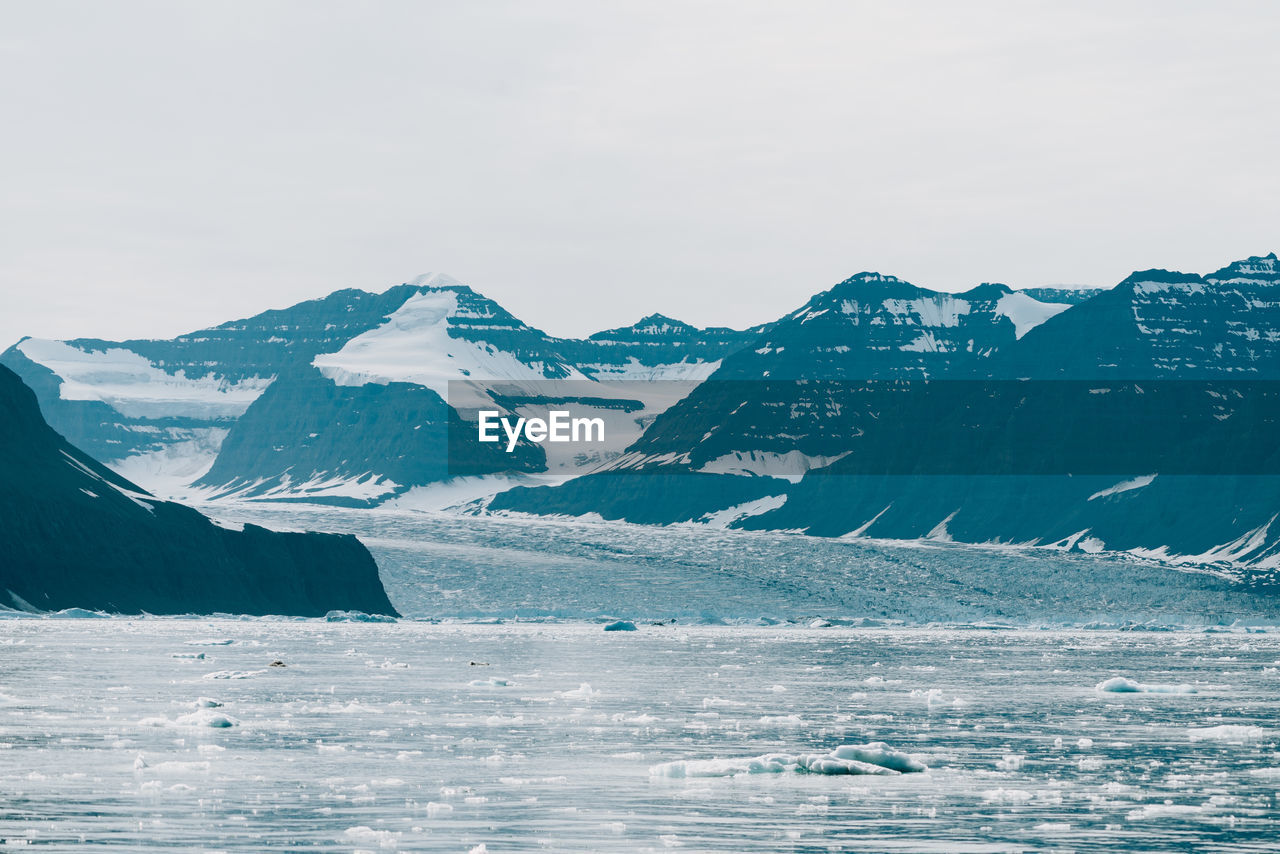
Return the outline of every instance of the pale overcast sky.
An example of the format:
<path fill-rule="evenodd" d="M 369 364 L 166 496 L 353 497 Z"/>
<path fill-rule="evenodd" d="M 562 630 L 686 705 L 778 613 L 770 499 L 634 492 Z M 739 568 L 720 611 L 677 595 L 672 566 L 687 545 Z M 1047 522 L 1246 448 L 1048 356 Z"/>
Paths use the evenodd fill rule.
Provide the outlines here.
<path fill-rule="evenodd" d="M 1025 286 L 1067 282 L 1109 286 L 1137 267 L 1210 270 L 1237 257 L 1280 250 L 1280 3 L 1270 2 L 643 2 L 67 2 L 0 0 L 0 348 L 22 336 L 164 337 L 350 287 L 379 291 L 429 269 L 449 272 L 551 334 L 580 335 L 659 311 L 699 324 L 744 326 L 774 318 L 854 272 L 874 269 L 947 291 L 990 280 Z"/>

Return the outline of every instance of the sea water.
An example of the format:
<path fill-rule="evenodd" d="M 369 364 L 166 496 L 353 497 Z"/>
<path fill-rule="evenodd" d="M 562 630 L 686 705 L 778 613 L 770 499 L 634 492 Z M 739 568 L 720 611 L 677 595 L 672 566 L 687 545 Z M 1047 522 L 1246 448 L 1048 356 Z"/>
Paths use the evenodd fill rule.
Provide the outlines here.
<path fill-rule="evenodd" d="M 1273 851 L 1280 834 L 1280 635 L 1267 632 L 1146 632 L 975 629 L 638 625 L 636 631 L 605 632 L 593 623 L 339 622 L 256 619 L 63 619 L 24 617 L 0 622 L 0 840 L 55 851 L 92 843 L 120 850 L 523 851 Z M 925 768 L 898 773 L 871 762 L 849 775 L 799 767 L 795 758 L 879 744 Z M 1110 691 L 1098 687 L 1114 677 L 1166 691 Z"/>
<path fill-rule="evenodd" d="M 1275 599 L 1247 588 L 1230 569 L 1183 571 L 1136 561 L 1042 550 L 816 540 L 807 537 L 565 521 L 218 505 L 223 522 L 356 532 L 371 547 L 402 619 L 162 618 L 2 615 L 0 637 L 0 848 L 249 851 L 267 850 L 500 852 L 505 851 L 1274 851 L 1280 832 L 1280 638 Z"/>

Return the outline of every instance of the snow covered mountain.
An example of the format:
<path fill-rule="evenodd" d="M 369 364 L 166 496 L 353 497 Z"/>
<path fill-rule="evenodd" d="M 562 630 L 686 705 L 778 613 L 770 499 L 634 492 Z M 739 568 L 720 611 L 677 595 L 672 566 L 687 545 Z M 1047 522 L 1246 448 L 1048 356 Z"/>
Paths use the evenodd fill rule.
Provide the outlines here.
<path fill-rule="evenodd" d="M 739 331 L 723 327 L 698 328 L 659 314 L 652 314 L 630 326 L 598 332 L 568 350 L 574 357 L 585 374 L 599 381 L 701 381 L 716 371 L 723 358 L 737 352 L 757 338 L 769 325 L 762 325 Z"/>
<path fill-rule="evenodd" d="M 555 488 L 511 488 L 491 500 L 489 510 L 600 516 L 656 524 L 690 521 L 733 527 L 799 530 L 815 534 L 1055 544 L 1076 549 L 1119 548 L 1183 559 L 1267 562 L 1280 548 L 1271 526 L 1280 508 L 1268 459 L 1251 479 L 1225 463 L 1266 455 L 1265 440 L 1236 415 L 1271 417 L 1268 381 L 1280 378 L 1280 272 L 1274 255 L 1244 259 L 1204 276 L 1155 270 L 1135 273 L 1110 291 L 1011 289 L 988 283 L 959 294 L 936 293 L 883 274 L 862 273 L 824 291 L 778 321 L 748 330 L 699 329 L 658 314 L 584 339 L 554 339 L 445 275 L 425 276 L 377 295 L 352 290 L 167 341 L 23 341 L 0 357 L 29 380 L 56 427 L 97 450 L 118 471 L 191 482 L 200 496 L 426 507 L 433 489 L 455 502 L 549 473 L 566 482 Z M 543 410 L 550 399 L 608 418 L 613 444 L 587 452 L 521 443 L 511 455 L 494 446 L 457 445 L 478 403 L 525 417 Z M 952 400 L 938 418 L 933 388 L 965 388 L 985 389 L 981 400 Z M 1264 383 L 1202 389 L 1170 381 Z M 1173 422 L 1201 431 L 1182 449 Z M 1140 425 L 1127 433 L 1098 431 L 1102 423 Z M 1009 394 L 1009 382 L 1026 382 L 1035 395 Z M 1221 451 L 1223 435 L 1236 438 L 1235 452 Z"/>
<path fill-rule="evenodd" d="M 714 473 L 802 475 L 807 469 L 824 467 L 847 451 L 847 437 L 858 428 L 857 403 L 844 394 L 846 381 L 907 380 L 978 375 L 985 361 L 1049 318 L 1066 311 L 1068 304 L 1043 303 L 998 284 L 984 284 L 960 294 L 937 293 L 879 273 L 861 273 L 818 295 L 765 330 L 754 343 L 732 355 L 687 397 L 661 415 L 638 443 L 608 468 L 618 470 L 668 469 Z"/>
<path fill-rule="evenodd" d="M 800 531 L 823 535 L 1037 544 L 1088 550 L 1116 549 L 1185 562 L 1280 563 L 1280 476 L 1275 383 L 1280 323 L 1276 256 L 1242 260 L 1206 276 L 1158 271 L 1135 273 L 1115 288 L 1068 307 L 1020 302 L 1020 317 L 1011 317 L 1009 295 L 990 285 L 951 298 L 908 293 L 850 297 L 844 284 L 786 318 L 665 415 L 609 471 L 575 479 L 555 489 L 516 488 L 494 498 L 490 510 L 601 516 L 650 523 L 694 521 L 733 527 Z M 836 312 L 849 315 L 844 330 L 806 335 L 804 328 Z M 859 284 L 903 286 L 882 276 Z M 888 405 L 885 388 L 908 402 Z M 869 331 L 851 320 L 870 316 Z"/>
<path fill-rule="evenodd" d="M 1207 275 L 1155 270 L 1135 272 L 1114 288 L 1076 306 L 1002 354 L 993 370 L 1006 377 L 1067 378 L 1119 377 L 1132 379 L 1248 376 L 1269 379 L 1280 378 L 1280 271 L 1275 253 L 1238 261 Z"/>
<path fill-rule="evenodd" d="M 350 290 L 165 341 L 23 340 L 0 356 L 34 388 L 53 425 L 119 472 L 169 494 L 370 504 L 459 475 L 541 472 L 587 461 L 549 461 L 538 446 L 522 446 L 514 455 L 474 448 L 450 455 L 449 427 L 460 427 L 457 410 L 447 404 L 451 384 L 472 383 L 487 400 L 498 383 L 537 399 L 555 382 L 568 397 L 627 398 L 626 386 L 647 388 L 648 400 L 605 407 L 613 419 L 615 447 L 602 453 L 615 455 L 679 395 L 671 390 L 710 375 L 724 357 L 756 337 L 756 330 L 700 329 L 658 315 L 581 340 L 553 338 L 517 319 L 499 305 L 444 274 L 428 274 L 379 294 Z"/>
<path fill-rule="evenodd" d="M 12 371 L 0 366 L 0 539 L 0 606 L 25 610 L 58 610 L 72 607 L 128 613 L 234 613 L 318 616 L 335 609 L 393 614 L 371 555 L 353 536 L 307 533 L 278 533 L 249 524 L 237 531 L 219 526 L 189 507 L 159 500 L 74 447 L 44 422 L 34 395 Z"/>
<path fill-rule="evenodd" d="M 131 478 L 156 488 L 191 482 L 209 468 L 231 426 L 281 374 L 289 374 L 309 364 L 318 354 L 340 348 L 346 341 L 377 326 L 415 290 L 408 285 L 377 294 L 348 289 L 314 300 L 166 340 L 107 341 L 92 339 L 57 341 L 27 338 L 0 354 L 0 362 L 15 371 L 35 392 L 51 425 L 76 445 Z"/>

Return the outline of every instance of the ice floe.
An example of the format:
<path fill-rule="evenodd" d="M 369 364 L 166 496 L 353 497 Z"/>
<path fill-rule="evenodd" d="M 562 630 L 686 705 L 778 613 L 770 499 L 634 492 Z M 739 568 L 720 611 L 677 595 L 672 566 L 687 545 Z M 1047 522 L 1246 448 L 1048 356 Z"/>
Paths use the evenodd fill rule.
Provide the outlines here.
<path fill-rule="evenodd" d="M 905 753 L 895 750 L 882 741 L 860 745 L 843 745 L 825 753 L 792 754 L 788 753 L 771 753 L 753 757 L 739 757 L 673 761 L 654 765 L 648 770 L 652 777 L 678 778 L 727 777 L 737 775 L 793 772 L 827 775 L 893 775 L 927 770 L 927 766 Z"/>
<path fill-rule="evenodd" d="M 203 678 L 214 680 L 234 680 L 251 678 L 269 672 L 265 669 L 260 669 L 256 670 L 243 671 L 235 670 L 227 670 L 217 671 L 205 674 Z"/>
<path fill-rule="evenodd" d="M 560 696 L 565 698 L 590 699 L 599 695 L 599 690 L 593 690 L 590 684 L 583 682 L 577 689 L 567 690 L 559 693 Z"/>
<path fill-rule="evenodd" d="M 393 849 L 398 847 L 401 833 L 385 830 L 376 830 L 367 826 L 362 825 L 345 829 L 343 836 L 345 840 L 363 845 L 371 845 L 386 849 Z"/>
<path fill-rule="evenodd" d="M 181 715 L 172 720 L 160 716 L 143 718 L 138 725 L 152 727 L 178 726 L 185 727 L 202 727 L 220 729 L 233 727 L 239 724 L 237 720 L 221 713 L 205 708 L 187 714 Z"/>
<path fill-rule="evenodd" d="M 1188 684 L 1153 684 L 1141 683 L 1126 677 L 1117 676 L 1100 682 L 1096 687 L 1097 692 L 1116 693 L 1146 693 L 1169 694 L 1190 694 L 1197 693 L 1197 689 L 1193 686 Z"/>
<path fill-rule="evenodd" d="M 1194 742 L 1203 741 L 1212 741 L 1241 744 L 1248 742 L 1262 741 L 1277 736 L 1277 731 L 1254 725 L 1226 724 L 1208 727 L 1191 728 L 1188 732 L 1190 740 Z"/>

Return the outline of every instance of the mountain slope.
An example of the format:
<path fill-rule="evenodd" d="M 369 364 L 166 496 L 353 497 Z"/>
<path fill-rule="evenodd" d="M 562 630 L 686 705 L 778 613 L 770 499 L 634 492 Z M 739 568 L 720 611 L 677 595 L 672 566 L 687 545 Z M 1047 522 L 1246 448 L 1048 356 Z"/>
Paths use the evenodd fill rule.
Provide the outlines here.
<path fill-rule="evenodd" d="M 170 492 L 215 497 L 298 499 L 365 505 L 458 474 L 544 471 L 548 464 L 540 449 L 523 447 L 515 454 L 469 453 L 450 467 L 448 425 L 459 417 L 446 407 L 450 383 L 516 383 L 530 398 L 545 394 L 548 382 L 590 397 L 617 397 L 625 392 L 592 390 L 597 382 L 628 383 L 636 379 L 693 382 L 715 370 L 722 358 L 750 341 L 760 330 L 701 329 L 659 316 L 579 340 L 554 338 L 520 321 L 497 304 L 444 274 L 428 274 L 379 294 L 350 290 L 165 341 L 24 340 L 0 355 L 33 388 L 54 427 L 126 476 Z M 628 444 L 668 402 L 669 388 L 615 423 Z"/>
<path fill-rule="evenodd" d="M 0 354 L 0 363 L 12 369 L 33 389 L 50 424 L 76 446 L 130 476 L 148 478 L 158 474 L 189 482 L 209 467 L 231 425 L 277 377 L 377 325 L 415 290 L 404 284 L 378 295 L 348 288 L 325 297 L 166 340 L 105 341 L 91 338 L 60 341 L 26 338 Z"/>
<path fill-rule="evenodd" d="M 295 499 L 368 506 L 425 485 L 461 476 L 536 473 L 583 464 L 591 460 L 549 461 L 542 447 L 522 443 L 514 454 L 460 440 L 476 429 L 462 420 L 484 406 L 522 415 L 532 414 L 518 403 L 551 398 L 578 402 L 580 411 L 617 399 L 619 406 L 606 406 L 619 449 L 641 434 L 643 426 L 670 401 L 671 387 L 709 372 L 753 333 L 702 329 L 655 317 L 583 340 L 557 339 L 519 320 L 493 301 L 456 282 L 436 280 L 418 286 L 376 326 L 280 376 L 230 429 L 215 463 L 196 484 L 212 497 Z M 628 384 L 648 390 L 647 401 L 628 400 Z M 642 378 L 659 384 L 631 383 Z"/>
<path fill-rule="evenodd" d="M 581 342 L 566 343 L 567 349 L 583 372 L 594 379 L 604 381 L 700 381 L 711 375 L 725 358 L 747 346 L 768 328 L 767 324 L 739 331 L 721 327 L 698 328 L 660 314 L 652 314 L 629 326 L 597 332 Z"/>
<path fill-rule="evenodd" d="M 239 531 L 220 527 L 189 507 L 157 500 L 74 447 L 45 423 L 33 392 L 9 369 L 0 366 L 0 603 L 45 611 L 73 607 L 128 613 L 265 613 L 317 616 L 336 609 L 393 614 L 370 553 L 352 536 L 308 533 L 278 533 L 250 525 Z"/>
<path fill-rule="evenodd" d="M 809 469 L 823 467 L 848 450 L 848 437 L 858 432 L 870 414 L 853 393 L 852 384 L 866 380 L 890 381 L 978 375 L 986 360 L 1068 306 L 1041 303 L 999 284 L 984 284 L 960 294 L 937 293 L 879 273 L 861 273 L 810 299 L 805 305 L 768 327 L 753 344 L 727 357 L 709 379 L 660 416 L 635 445 L 608 469 L 636 471 L 654 467 L 711 473 L 770 474 L 796 478 Z"/>
<path fill-rule="evenodd" d="M 1280 455 L 1276 389 L 1280 312 L 1275 255 L 1236 262 L 1208 276 L 1154 271 L 1136 273 L 1111 290 L 1052 314 L 986 348 L 975 334 L 1014 320 L 990 309 L 994 321 L 971 330 L 967 325 L 983 313 L 958 311 L 946 300 L 920 304 L 918 328 L 878 329 L 869 337 L 854 326 L 827 336 L 802 333 L 803 322 L 834 306 L 817 302 L 781 322 L 752 349 L 726 361 L 721 372 L 740 379 L 718 382 L 719 373 L 659 419 L 612 471 L 579 478 L 555 489 L 517 488 L 493 498 L 490 510 L 586 514 L 647 522 L 703 521 L 750 529 L 796 530 L 818 535 L 1029 543 L 1090 550 L 1109 548 L 1189 562 L 1234 562 L 1266 567 L 1280 564 Z M 840 363 L 839 334 L 858 355 Z M 859 314 L 870 301 L 839 296 L 838 306 L 857 304 Z M 665 503 L 662 496 L 697 496 L 697 500 Z M 936 346 L 913 347 L 927 332 Z M 955 357 L 974 340 L 972 359 Z"/>
<path fill-rule="evenodd" d="M 1271 379 L 1280 378 L 1280 280 L 1275 253 L 1238 261 L 1206 276 L 1158 269 L 1136 272 L 1111 289 L 1046 322 L 1000 355 L 991 368 L 998 376 L 1079 379 L 1101 377 L 1133 379 L 1248 376 Z"/>

